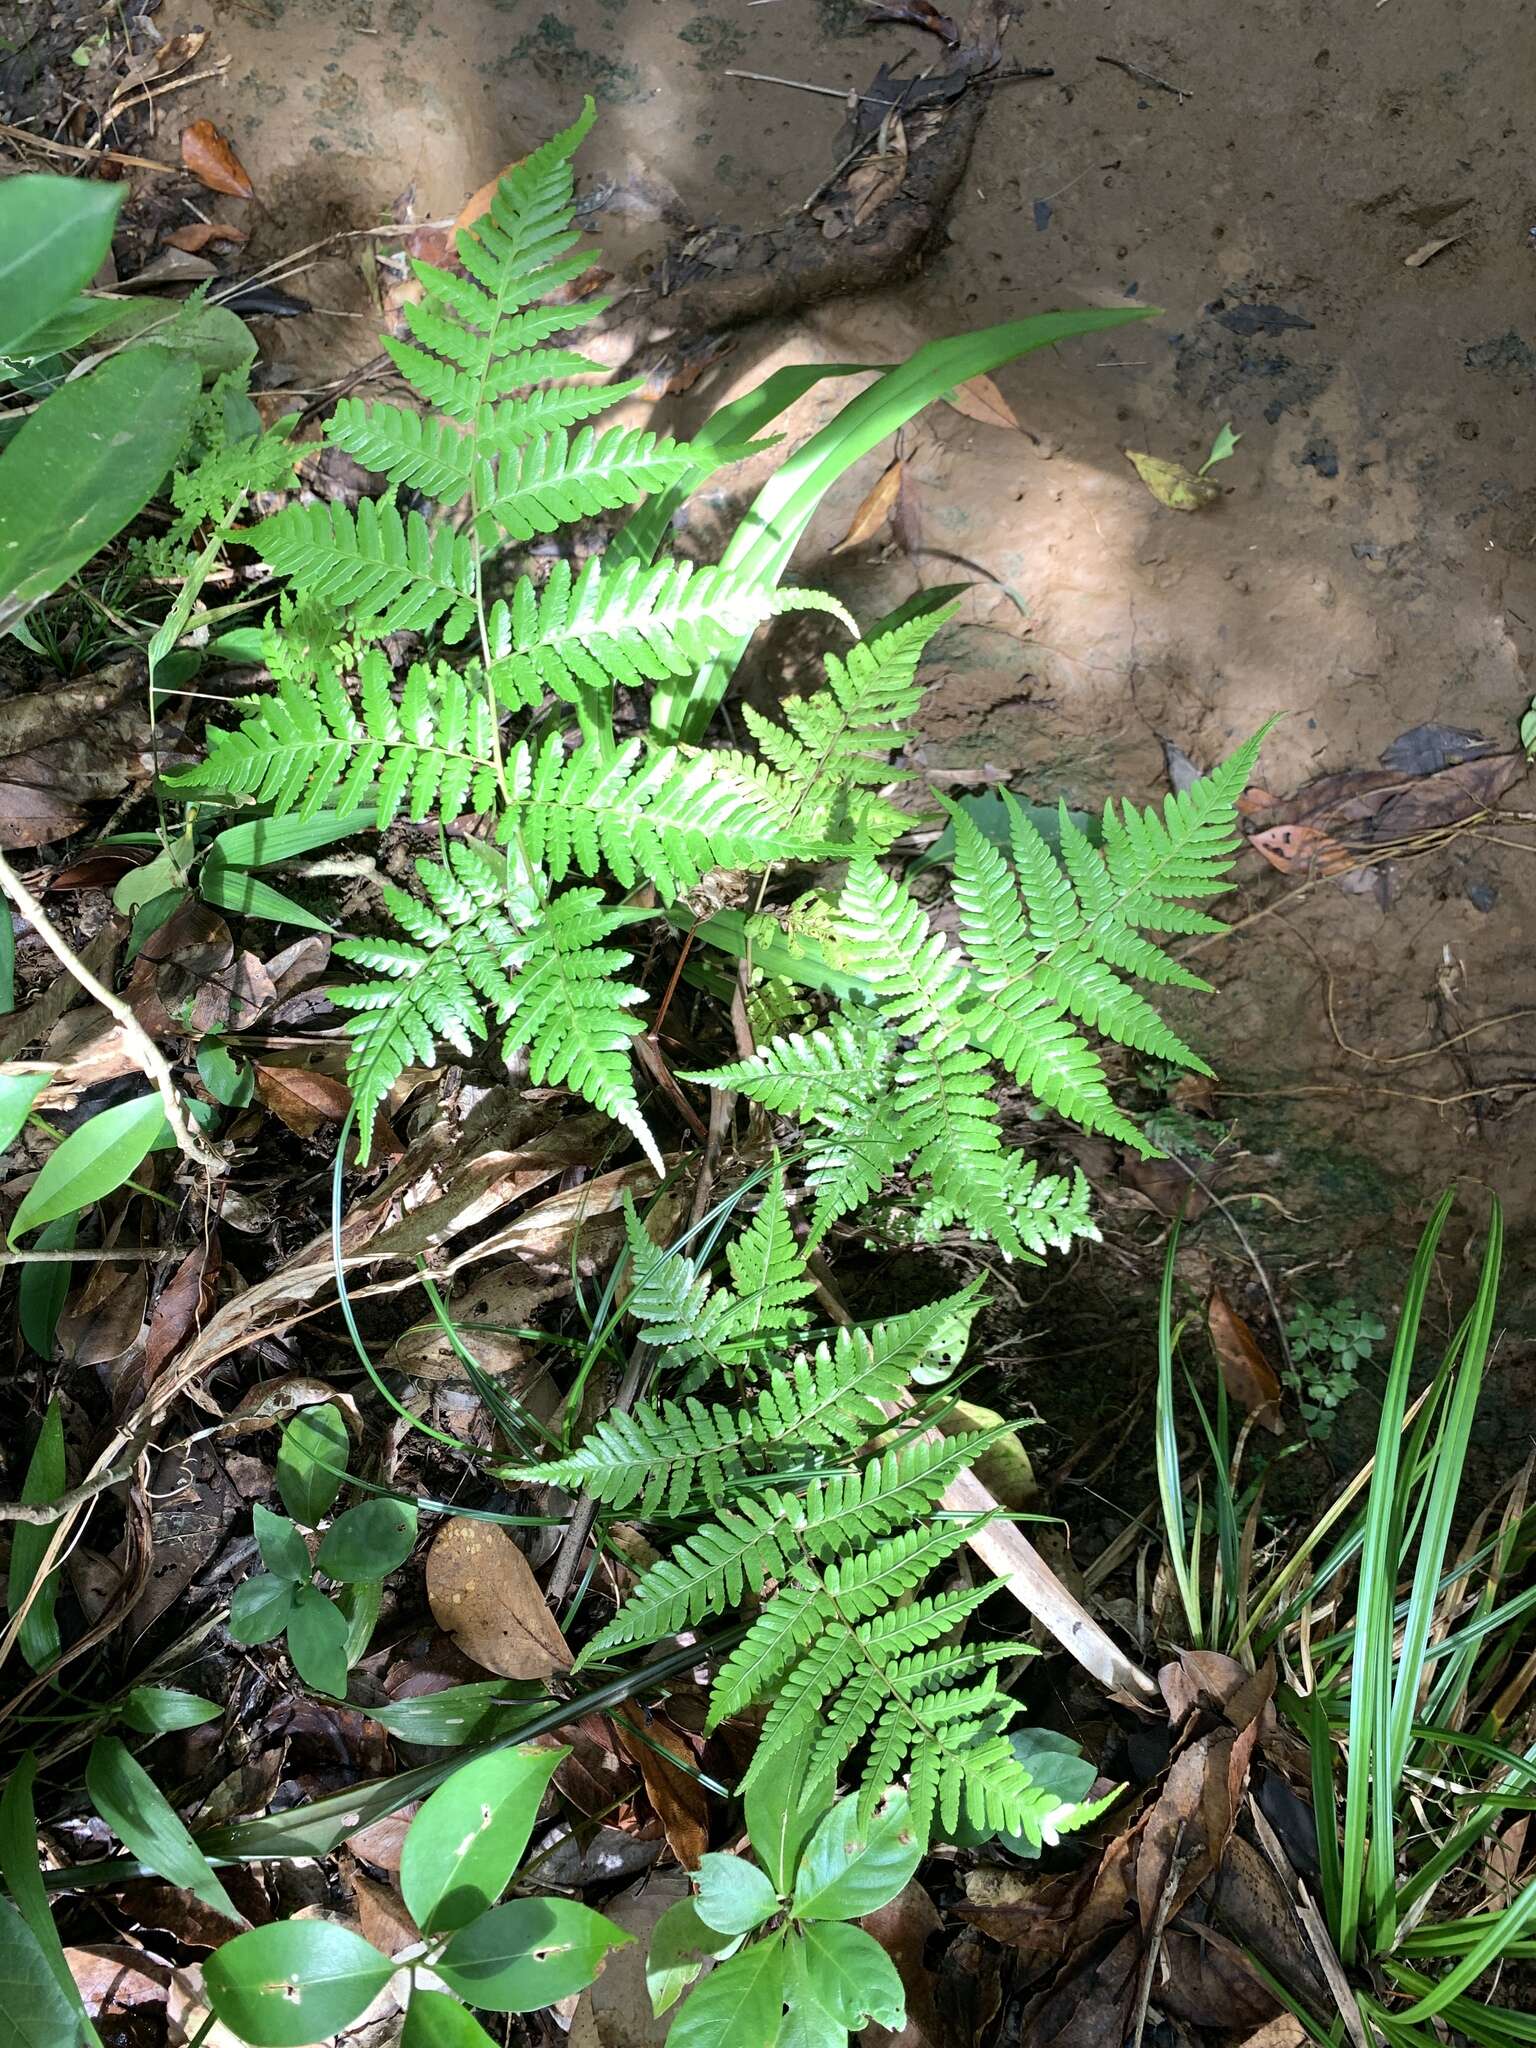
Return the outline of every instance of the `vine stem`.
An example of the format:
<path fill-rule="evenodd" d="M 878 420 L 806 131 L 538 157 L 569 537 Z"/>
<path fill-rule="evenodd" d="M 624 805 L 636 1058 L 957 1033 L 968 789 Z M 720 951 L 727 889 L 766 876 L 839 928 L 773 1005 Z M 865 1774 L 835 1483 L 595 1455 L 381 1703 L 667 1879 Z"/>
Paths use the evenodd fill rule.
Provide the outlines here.
<path fill-rule="evenodd" d="M 55 958 L 94 1001 L 106 1010 L 123 1031 L 130 1054 L 160 1095 L 168 1124 L 182 1153 L 195 1164 L 214 1176 L 226 1172 L 227 1162 L 202 1139 L 193 1126 L 165 1057 L 125 1002 L 105 987 L 81 960 L 49 920 L 37 898 L 0 853 L 0 888 L 36 931 Z"/>

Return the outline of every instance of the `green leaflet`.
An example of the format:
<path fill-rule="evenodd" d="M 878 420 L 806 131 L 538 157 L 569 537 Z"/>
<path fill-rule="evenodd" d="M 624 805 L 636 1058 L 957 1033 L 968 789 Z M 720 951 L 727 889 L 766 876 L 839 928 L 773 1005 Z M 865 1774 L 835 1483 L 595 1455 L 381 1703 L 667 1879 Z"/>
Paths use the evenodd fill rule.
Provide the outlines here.
<path fill-rule="evenodd" d="M 22 1233 L 90 1206 L 127 1182 L 167 1128 L 163 1104 L 153 1092 L 95 1114 L 64 1138 L 50 1155 L 17 1209 L 8 1233 L 13 1243 Z"/>

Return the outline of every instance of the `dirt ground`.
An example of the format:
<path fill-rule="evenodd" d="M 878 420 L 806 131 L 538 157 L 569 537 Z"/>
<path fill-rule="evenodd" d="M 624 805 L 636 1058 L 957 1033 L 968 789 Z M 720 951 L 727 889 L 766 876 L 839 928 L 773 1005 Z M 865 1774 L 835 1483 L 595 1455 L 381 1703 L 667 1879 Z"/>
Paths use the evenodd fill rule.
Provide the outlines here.
<path fill-rule="evenodd" d="M 752 330 L 655 424 L 686 428 L 785 359 L 887 360 L 926 338 L 1062 305 L 1155 305 L 1155 318 L 1006 368 L 998 380 L 1026 431 L 986 427 L 939 407 L 905 437 L 923 550 L 875 546 L 824 558 L 889 454 L 873 455 L 823 508 L 796 573 L 831 584 L 868 617 L 925 583 L 983 572 L 948 640 L 926 718 L 929 765 L 983 771 L 1043 799 L 1155 798 L 1166 787 L 1165 738 L 1202 767 L 1277 713 L 1260 780 L 1285 793 L 1326 772 L 1373 767 L 1399 734 L 1437 720 L 1508 746 L 1535 687 L 1536 505 L 1529 422 L 1536 379 L 1536 207 L 1516 118 L 1536 46 L 1526 1 L 1492 15 L 1452 0 L 1275 0 L 1263 9 L 1178 0 L 1157 12 L 1037 0 L 1011 25 L 1004 54 L 1055 75 L 995 90 L 943 246 L 918 279 L 826 308 L 768 337 Z M 580 161 L 589 220 L 621 273 L 688 224 L 762 225 L 807 197 L 847 147 L 838 98 L 725 74 L 746 70 L 842 91 L 867 87 L 880 63 L 943 61 L 938 42 L 898 22 L 871 26 L 853 0 L 211 0 L 215 45 L 230 67 L 201 105 L 233 138 L 257 188 L 250 256 L 266 261 L 340 228 L 443 215 L 595 95 L 603 116 Z M 1454 1177 L 1500 1194 L 1510 1215 L 1510 1334 L 1536 1340 L 1536 1278 L 1526 1254 L 1536 1207 L 1532 1130 L 1536 807 L 1518 786 L 1505 817 L 1418 858 L 1392 862 L 1372 890 L 1284 879 L 1245 854 L 1235 936 L 1200 957 L 1221 995 L 1186 1018 L 1222 1075 L 1217 1108 L 1233 1130 L 1219 1174 L 1283 1293 L 1352 1291 L 1388 1311 L 1430 1195 Z M 374 351 L 370 245 L 359 240 L 294 280 L 319 313 L 259 327 L 268 359 L 297 391 Z M 1227 420 L 1242 436 L 1218 506 L 1190 518 L 1155 503 L 1124 458 L 1127 446 L 1196 464 Z M 1082 1286 L 1100 1400 L 1124 1369 L 1113 1264 Z M 1162 1223 L 1097 1159 L 1128 1271 Z M 1508 1388 L 1522 1439 L 1533 1415 L 1523 1363 Z M 803 434 L 834 402 L 813 393 L 789 425 Z"/>

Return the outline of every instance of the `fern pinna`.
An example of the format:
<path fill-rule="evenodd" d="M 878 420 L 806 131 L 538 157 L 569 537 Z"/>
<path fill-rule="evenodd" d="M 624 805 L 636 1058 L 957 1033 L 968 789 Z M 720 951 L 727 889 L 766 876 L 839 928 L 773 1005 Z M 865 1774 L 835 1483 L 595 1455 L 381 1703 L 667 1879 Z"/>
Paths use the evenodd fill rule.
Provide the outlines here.
<path fill-rule="evenodd" d="M 627 1212 L 633 1283 L 628 1305 L 664 1368 L 681 1364 L 729 1381 L 731 1399 L 663 1399 L 603 1418 L 572 1454 L 507 1476 L 588 1491 L 611 1509 L 663 1517 L 686 1531 L 667 1556 L 644 1572 L 617 1614 L 583 1651 L 583 1664 L 646 1645 L 758 1600 L 762 1606 L 715 1676 L 707 1725 L 770 1699 L 748 1785 L 784 1749 L 814 1733 L 810 1776 L 860 1755 L 861 1801 L 868 1812 L 895 1779 L 908 1777 L 915 1825 L 1017 1830 L 1036 1842 L 1090 1817 L 1035 1786 L 1005 1737 L 1018 1706 L 997 1690 L 997 1664 L 1027 1652 L 1019 1643 L 966 1647 L 957 1640 L 961 1626 L 993 1589 L 921 1591 L 975 1530 L 972 1519 L 933 1520 L 941 1494 L 998 1432 L 891 1434 L 890 1416 L 917 1382 L 941 1378 L 964 1352 L 978 1287 L 905 1315 L 812 1344 L 806 1332 L 807 1262 L 785 1223 L 783 1175 L 776 1161 L 754 1224 L 727 1251 L 731 1283 L 712 1283 L 691 1259 L 655 1247 L 632 1208 Z"/>

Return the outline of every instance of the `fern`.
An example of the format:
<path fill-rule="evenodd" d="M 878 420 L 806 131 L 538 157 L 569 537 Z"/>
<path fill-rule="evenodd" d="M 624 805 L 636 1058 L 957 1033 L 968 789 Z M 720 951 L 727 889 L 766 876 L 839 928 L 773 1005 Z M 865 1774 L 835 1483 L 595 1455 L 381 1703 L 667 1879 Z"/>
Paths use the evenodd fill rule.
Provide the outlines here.
<path fill-rule="evenodd" d="M 528 873 L 473 840 L 450 842 L 447 866 L 421 859 L 415 865 L 428 902 L 386 884 L 385 903 L 408 939 L 349 939 L 337 943 L 336 954 L 381 978 L 334 988 L 333 1001 L 356 1012 L 348 1070 L 360 1127 L 359 1163 L 367 1162 L 377 1109 L 411 1060 L 431 1064 L 439 1037 L 467 1057 L 488 1034 L 488 1020 L 509 1026 L 501 1049 L 506 1057 L 526 1047 L 534 1082 L 562 1081 L 634 1134 L 659 1172 L 665 1167 L 639 1108 L 626 1047 L 640 1027 L 628 1011 L 643 993 L 618 979 L 629 958 L 602 943 L 636 914 L 604 907 L 598 891 L 576 888 L 543 903 Z"/>
<path fill-rule="evenodd" d="M 1146 1154 L 1155 1148 L 1113 1102 L 1101 1056 L 1076 1026 L 1086 1022 L 1105 1039 L 1209 1072 L 1127 977 L 1199 990 L 1206 988 L 1145 934 L 1219 931 L 1219 924 L 1187 901 L 1221 893 L 1236 845 L 1235 804 L 1256 760 L 1263 733 L 1159 811 L 1106 806 L 1102 855 L 1063 816 L 1060 860 L 1010 799 L 1013 869 L 962 811 L 955 811 L 955 887 L 962 951 L 934 932 L 913 896 L 864 853 L 852 862 L 836 916 L 837 957 L 871 992 L 869 1008 L 841 1010 L 822 1031 L 774 1040 L 751 1059 L 687 1078 L 736 1091 L 807 1126 L 808 1179 L 817 1192 L 816 1235 L 904 1167 L 922 1190 L 916 1227 L 929 1237 L 954 1223 L 994 1240 L 1008 1255 L 1033 1257 L 1092 1231 L 1083 1182 L 1040 1175 L 1033 1162 L 1008 1149 L 994 1093 L 994 1061 L 1039 1100 L 1084 1128 L 1104 1132 Z"/>

